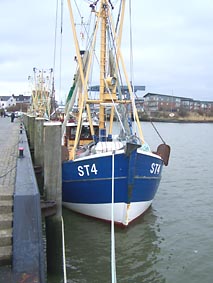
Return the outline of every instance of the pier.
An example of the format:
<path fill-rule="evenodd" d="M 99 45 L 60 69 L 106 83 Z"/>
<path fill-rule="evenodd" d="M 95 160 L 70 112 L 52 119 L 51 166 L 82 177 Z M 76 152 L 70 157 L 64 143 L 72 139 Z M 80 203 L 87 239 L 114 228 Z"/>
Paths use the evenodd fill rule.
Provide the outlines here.
<path fill-rule="evenodd" d="M 61 191 L 61 148 L 61 123 L 45 122 L 45 119 L 38 118 L 31 116 L 26 115 L 11 122 L 9 117 L 0 119 L 0 215 L 0 277 L 6 282 L 26 282 L 24 281 L 41 283 L 46 282 L 46 271 L 51 274 L 63 275 L 62 250 L 62 224 Z M 46 233 L 46 254 L 44 244 L 45 233 L 42 233 L 42 224 Z M 44 140 L 50 141 L 45 144 Z M 54 150 L 55 154 L 51 154 Z"/>
<path fill-rule="evenodd" d="M 15 183 L 16 171 L 16 167 L 18 150 L 19 132 L 19 122 L 10 123 L 10 118 L 0 118 L 0 264 L 11 264 L 12 256 L 12 234 L 13 212 L 13 199 Z"/>
<path fill-rule="evenodd" d="M 45 262 L 42 232 L 42 224 L 40 200 L 40 196 L 35 175 L 27 138 L 23 125 L 18 118 L 12 123 L 10 118 L 1 118 L 0 121 L 0 200 L 0 264 L 3 275 L 4 282 L 25 282 L 26 279 L 31 280 L 28 282 L 45 282 Z M 1 266 L 7 266 L 6 272 Z"/>

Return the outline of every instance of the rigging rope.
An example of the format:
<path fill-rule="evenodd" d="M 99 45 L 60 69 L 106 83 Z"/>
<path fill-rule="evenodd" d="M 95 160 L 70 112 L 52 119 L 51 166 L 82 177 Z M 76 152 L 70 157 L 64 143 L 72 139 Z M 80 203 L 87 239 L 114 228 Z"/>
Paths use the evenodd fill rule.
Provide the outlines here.
<path fill-rule="evenodd" d="M 92 33 L 90 37 L 89 35 L 89 31 L 91 26 L 92 18 L 92 14 L 95 14 L 91 12 L 89 18 L 86 22 L 86 25 L 85 22 L 83 20 L 84 17 L 83 17 L 78 4 L 76 0 L 74 0 L 77 11 L 81 20 L 81 25 L 83 26 L 85 34 L 86 34 L 86 41 L 85 48 L 86 50 L 90 50 L 90 47 L 92 43 L 92 39 L 94 34 L 96 25 L 97 23 L 92 25 L 94 28 Z M 96 60 L 98 63 L 99 64 L 97 56 L 94 49 L 90 51 L 94 52 L 94 56 L 96 59 Z M 89 85 L 92 79 L 92 72 L 88 81 L 88 85 Z M 85 2 L 89 2 L 86 0 L 85 0 Z M 96 21 L 94 17 L 94 22 Z M 88 28 L 85 27 L 88 26 Z"/>
<path fill-rule="evenodd" d="M 151 117 L 149 117 L 150 122 L 152 126 L 161 140 L 165 145 L 166 143 L 160 134 L 153 122 Z M 149 116 L 147 112 L 144 107 L 143 105 L 141 108 L 142 110 L 143 108 L 144 113 L 148 116 Z M 137 95 L 136 98 L 138 98 Z"/>
<path fill-rule="evenodd" d="M 129 12 L 130 28 L 130 59 L 130 79 L 133 96 L 132 99 L 132 106 L 134 122 L 136 120 L 135 113 L 136 108 L 135 103 L 134 95 L 135 95 L 134 87 L 134 83 L 133 66 L 133 52 L 132 35 L 132 13 L 131 4 L 131 0 L 129 0 Z M 135 122 L 134 125 L 134 132 L 136 132 L 135 127 Z"/>
<path fill-rule="evenodd" d="M 117 32 L 118 28 L 118 26 L 120 18 L 121 11 L 122 5 L 122 1 L 120 1 L 120 3 L 118 15 L 116 23 L 115 31 Z"/>
<path fill-rule="evenodd" d="M 121 72 L 119 65 L 118 55 L 116 46 L 115 41 L 116 43 L 116 39 L 113 35 L 113 33 L 111 25 L 108 25 L 108 31 L 109 45 L 112 51 L 113 49 L 115 53 L 115 58 L 118 69 L 117 75 L 116 73 L 117 78 L 119 78 L 118 82 L 119 84 L 118 89 L 120 86 L 120 89 L 123 85 L 122 79 Z M 116 112 L 118 118 L 121 126 L 124 133 L 126 133 L 126 130 L 124 125 L 121 119 L 121 116 L 118 110 L 112 97 L 112 95 L 110 90 L 107 86 L 107 89 L 111 97 L 112 102 Z M 120 10 L 118 16 L 117 21 L 117 25 L 119 24 L 120 14 Z M 119 91 L 120 100 L 121 98 L 122 100 L 122 95 L 121 91 Z M 105 85 L 107 85 L 106 82 L 105 80 Z M 115 64 L 115 62 L 112 63 Z"/>
<path fill-rule="evenodd" d="M 129 11 L 130 27 L 130 31 L 129 29 L 130 35 L 130 80 L 133 85 L 133 52 L 132 37 L 132 17 L 131 4 L 131 0 L 129 0 Z"/>
<path fill-rule="evenodd" d="M 55 23 L 55 34 L 54 43 L 54 47 L 53 62 L 53 72 L 55 72 L 55 68 L 56 56 L 56 47 L 57 37 L 57 33 L 58 17 L 58 0 L 56 2 L 56 8 Z"/>
<path fill-rule="evenodd" d="M 62 80 L 61 76 L 62 70 L 62 50 L 63 34 L 63 0 L 61 0 L 61 19 L 60 34 L 60 62 L 59 73 L 60 71 L 59 78 L 59 95 L 61 98 L 61 82 Z"/>
<path fill-rule="evenodd" d="M 154 124 L 151 120 L 151 119 L 150 117 L 150 122 L 158 135 L 161 140 L 165 145 L 166 143 L 162 137 Z"/>
<path fill-rule="evenodd" d="M 157 134 L 163 143 L 166 144 L 166 143 L 160 134 L 153 122 L 151 116 L 150 118 L 150 122 Z M 146 115 L 149 116 L 147 112 L 145 110 L 143 106 L 143 109 Z"/>

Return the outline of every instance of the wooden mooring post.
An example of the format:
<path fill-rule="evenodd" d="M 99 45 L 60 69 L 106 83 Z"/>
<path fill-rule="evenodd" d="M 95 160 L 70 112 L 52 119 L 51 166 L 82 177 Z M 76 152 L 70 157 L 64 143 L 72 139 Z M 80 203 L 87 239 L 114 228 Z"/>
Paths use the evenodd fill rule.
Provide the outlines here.
<path fill-rule="evenodd" d="M 43 140 L 44 138 L 43 131 L 44 133 L 43 126 L 43 125 L 46 120 L 43 118 L 37 117 L 39 118 L 35 118 L 34 138 L 34 165 L 39 166 L 41 166 L 43 169 L 44 163 L 44 144 Z"/>
<path fill-rule="evenodd" d="M 61 190 L 62 184 L 61 159 L 61 122 L 44 122 L 44 193 L 46 196 L 46 200 L 52 200 L 56 201 L 57 208 L 57 212 L 54 216 L 50 216 L 45 218 L 46 227 L 47 257 L 47 270 L 49 274 L 63 274 L 63 264 L 62 241 L 62 189 Z"/>
<path fill-rule="evenodd" d="M 36 176 L 39 189 L 41 196 L 43 196 L 44 192 L 44 188 L 43 190 L 44 184 L 44 123 L 46 120 L 46 119 L 39 117 L 37 118 L 35 118 L 34 137 L 34 169 Z"/>
<path fill-rule="evenodd" d="M 31 153 L 34 149 L 34 140 L 35 124 L 35 118 L 37 117 L 33 116 L 28 116 L 28 135 L 30 146 Z"/>
<path fill-rule="evenodd" d="M 25 129 L 27 135 L 28 129 L 28 115 L 24 114 L 22 120 L 23 118 L 23 122 L 25 127 Z"/>

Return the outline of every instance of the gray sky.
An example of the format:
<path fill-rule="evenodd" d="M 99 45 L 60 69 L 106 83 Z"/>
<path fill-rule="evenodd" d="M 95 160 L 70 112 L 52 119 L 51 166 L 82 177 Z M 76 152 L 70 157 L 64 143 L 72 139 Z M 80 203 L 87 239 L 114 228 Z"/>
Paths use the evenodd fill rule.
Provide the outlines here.
<path fill-rule="evenodd" d="M 146 86 L 146 92 L 153 92 L 178 96 L 184 96 L 202 100 L 213 100 L 213 11 L 213 0 L 132 0 L 132 4 L 134 60 L 134 83 Z M 56 4 L 56 0 L 38 0 L 34 1 L 18 0 L 0 0 L 0 95 L 28 94 L 29 90 L 28 76 L 33 74 L 33 67 L 40 69 L 48 69 L 53 67 Z M 58 100 L 65 97 L 71 85 L 75 67 L 73 59 L 74 55 L 71 30 L 67 9 L 67 0 L 64 4 L 63 31 L 63 54 L 61 78 L 61 84 L 59 73 L 59 48 L 60 36 L 57 39 L 55 79 L 56 85 L 56 96 Z M 87 0 L 77 0 L 81 7 Z M 125 43 L 124 53 L 126 54 L 127 47 Z M 112 1 L 115 5 L 120 1 Z M 129 31 L 125 30 L 125 37 Z"/>

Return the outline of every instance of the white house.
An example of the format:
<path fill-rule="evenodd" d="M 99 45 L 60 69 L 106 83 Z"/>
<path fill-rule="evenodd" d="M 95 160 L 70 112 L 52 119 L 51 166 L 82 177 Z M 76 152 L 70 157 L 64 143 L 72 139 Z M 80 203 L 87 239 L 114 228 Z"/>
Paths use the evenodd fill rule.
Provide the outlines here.
<path fill-rule="evenodd" d="M 0 96 L 0 109 L 6 109 L 12 106 L 16 106 L 18 104 L 30 104 L 31 98 L 31 96 L 25 96 L 21 94 L 20 94 L 17 96 L 14 95 L 14 94 L 11 96 Z"/>
<path fill-rule="evenodd" d="M 14 95 L 10 96 L 0 96 L 0 109 L 7 109 L 8 107 L 15 106 L 16 104 L 16 99 Z"/>

